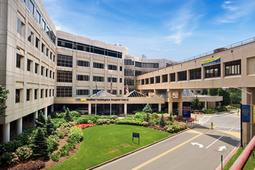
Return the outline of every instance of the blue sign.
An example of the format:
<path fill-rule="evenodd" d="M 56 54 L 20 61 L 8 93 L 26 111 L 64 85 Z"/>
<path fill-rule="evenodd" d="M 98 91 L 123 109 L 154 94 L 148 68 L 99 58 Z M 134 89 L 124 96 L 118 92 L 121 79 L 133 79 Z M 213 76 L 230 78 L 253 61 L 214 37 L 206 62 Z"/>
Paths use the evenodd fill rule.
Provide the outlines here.
<path fill-rule="evenodd" d="M 190 118 L 191 116 L 191 107 L 187 106 L 183 106 L 183 117 L 186 118 Z"/>
<path fill-rule="evenodd" d="M 250 120 L 251 110 L 250 105 L 241 105 L 241 116 L 242 122 L 250 122 Z"/>

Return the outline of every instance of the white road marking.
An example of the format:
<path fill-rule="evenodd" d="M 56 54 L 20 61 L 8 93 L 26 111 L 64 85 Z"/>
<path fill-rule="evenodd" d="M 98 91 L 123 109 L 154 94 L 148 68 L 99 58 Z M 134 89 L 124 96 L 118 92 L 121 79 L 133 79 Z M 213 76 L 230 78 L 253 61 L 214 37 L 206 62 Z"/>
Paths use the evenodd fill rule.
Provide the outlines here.
<path fill-rule="evenodd" d="M 218 150 L 220 152 L 225 151 L 223 150 L 227 150 L 226 146 L 220 146 Z"/>
<path fill-rule="evenodd" d="M 211 146 L 223 137 L 224 136 L 221 136 L 215 140 L 210 144 L 205 148 L 207 149 L 211 147 Z"/>
<path fill-rule="evenodd" d="M 199 148 L 203 148 L 204 146 L 204 145 L 197 142 L 192 142 L 191 144 L 194 146 L 198 146 Z"/>

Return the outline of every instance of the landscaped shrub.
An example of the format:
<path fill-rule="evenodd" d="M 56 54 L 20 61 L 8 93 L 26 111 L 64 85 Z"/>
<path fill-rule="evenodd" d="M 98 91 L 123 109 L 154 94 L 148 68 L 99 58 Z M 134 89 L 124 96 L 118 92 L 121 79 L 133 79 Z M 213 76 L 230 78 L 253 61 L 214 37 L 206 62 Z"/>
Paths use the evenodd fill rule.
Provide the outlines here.
<path fill-rule="evenodd" d="M 220 106 L 216 107 L 216 110 L 219 112 L 224 112 L 228 111 L 227 107 L 223 106 Z"/>
<path fill-rule="evenodd" d="M 50 155 L 50 159 L 56 162 L 58 162 L 60 158 L 60 152 L 56 152 L 54 153 L 53 153 Z"/>
<path fill-rule="evenodd" d="M 97 125 L 110 124 L 115 123 L 115 120 L 111 119 L 97 119 L 96 123 Z"/>
<path fill-rule="evenodd" d="M 56 113 L 56 117 L 59 118 L 64 118 L 65 114 L 65 112 L 59 112 L 61 113 Z"/>
<path fill-rule="evenodd" d="M 13 155 L 12 153 L 6 152 L 0 155 L 0 165 L 11 164 L 12 163 Z"/>
<path fill-rule="evenodd" d="M 47 144 L 47 140 L 45 134 L 45 133 L 42 128 L 38 128 L 34 137 L 32 144 L 33 156 L 36 158 L 43 158 L 47 160 L 49 157 L 49 153 Z"/>
<path fill-rule="evenodd" d="M 205 109 L 202 111 L 206 114 L 213 114 L 217 112 L 217 110 L 209 108 L 210 109 Z"/>
<path fill-rule="evenodd" d="M 83 134 L 81 129 L 76 127 L 72 127 L 70 130 L 68 138 L 68 142 L 71 143 L 77 144 L 78 143 L 82 141 L 83 139 Z"/>
<path fill-rule="evenodd" d="M 150 105 L 149 104 L 145 104 L 147 105 L 143 108 L 143 112 L 150 113 L 152 113 L 152 109 Z"/>
<path fill-rule="evenodd" d="M 54 135 L 52 135 L 48 137 L 47 142 L 48 151 L 51 153 L 57 149 L 58 145 L 58 138 L 57 140 L 58 137 Z"/>
<path fill-rule="evenodd" d="M 32 156 L 33 152 L 31 148 L 27 146 L 23 146 L 16 149 L 16 152 L 15 152 L 19 159 L 20 160 L 22 161 L 27 160 Z"/>
<path fill-rule="evenodd" d="M 72 118 L 76 117 L 80 117 L 82 115 L 78 112 L 76 111 L 72 111 L 71 110 L 70 115 Z"/>
<path fill-rule="evenodd" d="M 149 122 L 144 121 L 144 122 L 141 123 L 141 125 L 146 127 L 149 126 Z"/>
<path fill-rule="evenodd" d="M 56 128 L 60 127 L 62 124 L 66 123 L 65 119 L 61 118 L 56 118 L 52 119 L 52 121 L 55 127 Z"/>
<path fill-rule="evenodd" d="M 56 132 L 57 136 L 61 139 L 63 139 L 65 137 L 65 133 L 62 131 L 60 130 L 62 129 L 57 129 Z"/>
<path fill-rule="evenodd" d="M 137 112 L 134 117 L 136 119 L 138 119 L 142 121 L 146 121 L 147 117 L 147 114 L 144 112 Z"/>
<path fill-rule="evenodd" d="M 50 116 L 49 116 L 46 123 L 46 128 L 47 136 L 52 135 L 54 134 L 55 130 L 55 128 Z"/>
<path fill-rule="evenodd" d="M 162 113 L 159 123 L 160 127 L 164 127 L 166 125 L 163 114 Z"/>
<path fill-rule="evenodd" d="M 88 121 L 90 121 L 94 122 L 87 117 L 83 116 L 82 116 L 80 117 L 76 120 L 77 124 L 81 124 L 88 123 Z"/>
<path fill-rule="evenodd" d="M 67 122 L 73 121 L 72 120 L 72 118 L 70 114 L 70 110 L 67 108 L 65 112 L 65 114 L 64 118 L 66 121 Z"/>
<path fill-rule="evenodd" d="M 176 133 L 180 131 L 181 129 L 180 125 L 178 124 L 171 124 L 173 125 L 169 125 L 167 129 L 168 132 L 171 133 Z"/>
<path fill-rule="evenodd" d="M 35 122 L 36 123 L 36 127 L 43 128 L 45 128 L 46 122 L 45 118 L 42 112 L 41 111 L 38 115 L 38 117 Z"/>
<path fill-rule="evenodd" d="M 142 126 L 142 121 L 137 119 L 123 118 L 125 119 L 119 119 L 115 122 L 118 124 L 121 124 L 134 125 Z"/>
<path fill-rule="evenodd" d="M 44 162 L 40 160 L 35 160 L 37 161 L 31 161 L 17 165 L 17 166 L 11 168 L 11 170 L 39 170 L 45 167 L 45 162 Z"/>

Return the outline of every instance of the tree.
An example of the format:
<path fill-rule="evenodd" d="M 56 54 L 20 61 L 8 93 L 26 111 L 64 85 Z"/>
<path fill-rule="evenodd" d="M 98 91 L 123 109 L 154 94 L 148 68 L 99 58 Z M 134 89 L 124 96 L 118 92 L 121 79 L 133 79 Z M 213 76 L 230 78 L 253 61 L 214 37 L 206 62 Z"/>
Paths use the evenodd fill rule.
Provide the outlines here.
<path fill-rule="evenodd" d="M 241 100 L 241 90 L 239 89 L 231 88 L 227 90 L 229 91 L 228 92 L 230 96 L 230 104 L 240 104 Z"/>
<path fill-rule="evenodd" d="M 219 96 L 223 96 L 223 101 L 222 102 L 223 106 L 229 105 L 230 103 L 230 95 L 227 90 L 219 89 L 219 94 L 218 92 Z"/>
<path fill-rule="evenodd" d="M 36 158 L 42 158 L 46 160 L 50 159 L 49 158 L 49 153 L 47 143 L 47 138 L 46 138 L 44 130 L 42 128 L 38 128 L 36 131 L 35 135 L 33 139 L 32 144 L 33 156 Z"/>
<path fill-rule="evenodd" d="M 49 115 L 46 123 L 46 131 L 48 136 L 54 134 L 55 130 L 55 128 L 50 116 Z"/>
<path fill-rule="evenodd" d="M 165 122 L 163 114 L 162 113 L 159 123 L 160 127 L 163 127 L 161 128 L 165 127 Z"/>
<path fill-rule="evenodd" d="M 196 98 L 192 100 L 191 105 L 192 109 L 195 110 L 200 110 L 201 108 L 201 104 L 197 96 Z"/>
<path fill-rule="evenodd" d="M 71 117 L 69 108 L 67 108 L 65 112 L 65 114 L 64 118 L 66 121 L 67 122 L 68 122 L 72 121 L 72 117 Z"/>
<path fill-rule="evenodd" d="M 36 123 L 36 127 L 43 128 L 45 128 L 46 125 L 46 121 L 44 116 L 41 110 L 38 115 L 38 117 L 35 122 Z"/>
<path fill-rule="evenodd" d="M 218 90 L 220 89 L 215 88 L 213 89 L 209 89 L 209 95 L 212 96 L 217 96 L 218 94 Z"/>
<path fill-rule="evenodd" d="M 143 108 L 143 112 L 150 113 L 152 113 L 152 109 L 150 105 L 149 104 L 145 104 L 147 105 Z"/>
<path fill-rule="evenodd" d="M 9 91 L 4 88 L 5 87 L 0 86 L 0 115 L 4 116 L 5 114 L 6 104 L 7 96 L 9 92 Z"/>

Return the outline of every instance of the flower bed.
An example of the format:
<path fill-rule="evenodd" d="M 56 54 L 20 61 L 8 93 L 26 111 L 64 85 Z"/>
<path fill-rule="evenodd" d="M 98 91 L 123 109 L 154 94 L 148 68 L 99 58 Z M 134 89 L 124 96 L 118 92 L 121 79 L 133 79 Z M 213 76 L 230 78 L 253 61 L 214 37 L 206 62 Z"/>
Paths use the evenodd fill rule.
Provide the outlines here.
<path fill-rule="evenodd" d="M 76 125 L 76 127 L 83 129 L 90 127 L 95 126 L 95 124 L 78 124 L 80 125 Z"/>

